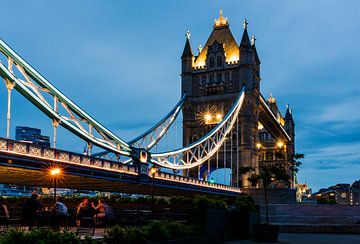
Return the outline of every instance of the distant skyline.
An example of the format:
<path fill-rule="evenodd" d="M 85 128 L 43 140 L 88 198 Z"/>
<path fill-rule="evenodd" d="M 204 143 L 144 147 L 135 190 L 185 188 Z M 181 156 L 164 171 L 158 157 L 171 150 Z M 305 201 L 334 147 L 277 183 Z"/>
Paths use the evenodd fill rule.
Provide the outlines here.
<path fill-rule="evenodd" d="M 240 1 L 236 0 L 218 1 L 126 1 L 70 1 L 52 2 L 36 0 L 32 1 L 15 1 L 2 2 L 2 24 L 0 28 L 0 37 L 58 88 L 103 124 L 124 139 L 130 139 L 147 129 L 165 115 L 180 97 L 180 58 L 185 42 L 185 32 L 190 29 L 192 49 L 195 53 L 199 44 L 204 45 L 212 29 L 214 19 L 218 17 L 220 7 L 224 16 L 229 18 L 230 27 L 235 38 L 239 42 L 243 31 L 242 24 L 244 17 L 249 21 L 248 32 L 256 36 L 257 49 L 261 62 L 261 91 L 266 98 L 272 93 L 283 113 L 288 101 L 293 111 L 296 127 L 296 143 L 297 151 L 306 155 L 299 173 L 299 181 L 308 183 L 314 190 L 339 183 L 351 183 L 360 178 L 360 83 L 359 72 L 360 62 L 359 1 L 351 0 L 345 2 L 332 0 L 304 1 Z M 52 136 L 51 122 L 18 93 L 14 91 L 11 134 L 14 139 L 16 124 L 41 128 L 44 135 Z M 58 148 L 81 152 L 84 143 L 60 128 Z M 0 137 L 6 137 L 6 90 L 3 84 L 0 88 Z"/>

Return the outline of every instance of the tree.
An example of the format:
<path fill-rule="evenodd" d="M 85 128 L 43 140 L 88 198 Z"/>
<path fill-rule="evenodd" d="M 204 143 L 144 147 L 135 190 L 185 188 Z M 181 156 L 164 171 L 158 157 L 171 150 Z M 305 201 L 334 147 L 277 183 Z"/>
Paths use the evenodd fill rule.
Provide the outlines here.
<path fill-rule="evenodd" d="M 294 154 L 288 159 L 287 163 L 283 159 L 286 157 L 282 153 L 278 152 L 275 155 L 278 160 L 261 166 L 260 171 L 257 175 L 254 170 L 248 167 L 243 170 L 251 173 L 248 179 L 253 187 L 255 187 L 261 184 L 264 190 L 264 195 L 266 210 L 266 224 L 269 225 L 268 200 L 268 196 L 267 191 L 268 187 L 272 182 L 277 181 L 289 181 L 299 169 L 301 163 L 300 159 L 304 158 L 304 154 Z M 287 164 L 288 165 L 291 175 L 289 175 L 286 169 Z"/>

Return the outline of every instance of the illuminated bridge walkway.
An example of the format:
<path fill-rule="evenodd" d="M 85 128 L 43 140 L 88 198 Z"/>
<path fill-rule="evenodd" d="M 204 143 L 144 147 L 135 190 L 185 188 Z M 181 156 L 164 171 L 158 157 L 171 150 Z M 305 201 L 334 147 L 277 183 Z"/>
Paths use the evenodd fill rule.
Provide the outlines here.
<path fill-rule="evenodd" d="M 232 144 L 234 135 L 239 135 L 239 113 L 243 106 L 246 94 L 244 86 L 229 110 L 207 134 L 188 145 L 169 149 L 167 144 L 169 131 L 176 126 L 175 122 L 179 115 L 187 98 L 185 94 L 168 114 L 150 129 L 132 140 L 127 142 L 104 126 L 60 91 L 29 64 L 4 42 L 0 38 L 0 75 L 5 82 L 7 90 L 7 128 L 6 139 L 0 139 L 0 183 L 5 183 L 25 185 L 39 185 L 51 187 L 51 182 L 46 177 L 48 168 L 56 165 L 64 169 L 63 179 L 59 180 L 59 187 L 116 192 L 149 194 L 153 181 L 159 195 L 190 194 L 202 193 L 228 195 L 234 196 L 240 194 L 239 181 L 240 164 L 238 155 L 231 155 L 228 163 L 225 159 L 223 163 L 224 168 L 230 165 L 232 172 L 237 172 L 235 186 L 228 186 L 207 182 L 211 173 L 210 160 L 218 156 L 219 152 L 227 153 L 226 144 Z M 34 106 L 49 118 L 54 131 L 52 148 L 41 148 L 29 143 L 10 140 L 11 104 L 11 95 L 13 90 L 17 91 Z M 260 94 L 260 111 L 259 120 L 275 139 L 286 143 L 291 139 Z M 74 136 L 83 140 L 87 146 L 87 156 L 57 149 L 57 126 L 62 126 Z M 184 177 L 189 170 L 199 170 L 206 168 L 207 173 L 203 175 L 198 175 L 197 179 Z M 158 146 L 166 140 L 166 148 L 159 152 Z M 91 154 L 94 147 L 103 151 L 103 153 Z M 239 145 L 239 136 L 233 140 L 237 140 L 235 145 Z M 149 176 L 152 171 L 153 178 Z M 175 172 L 170 174 L 164 172 Z"/>
<path fill-rule="evenodd" d="M 59 182 L 59 187 L 114 192 L 145 194 L 149 194 L 151 190 L 152 178 L 148 176 L 146 168 L 140 169 L 140 174 L 138 167 L 127 165 L 122 165 L 117 162 L 105 160 L 97 158 L 51 148 L 41 148 L 33 144 L 0 138 L 0 178 L 2 183 L 42 186 L 45 187 L 53 187 L 53 183 L 49 180 L 48 175 L 49 168 L 55 165 L 63 168 L 64 174 L 63 178 Z M 154 181 L 156 194 L 161 195 L 175 195 L 179 194 L 184 195 L 205 193 L 232 196 L 237 196 L 241 189 L 224 185 L 214 184 L 204 181 L 162 172 L 157 172 L 154 176 Z"/>

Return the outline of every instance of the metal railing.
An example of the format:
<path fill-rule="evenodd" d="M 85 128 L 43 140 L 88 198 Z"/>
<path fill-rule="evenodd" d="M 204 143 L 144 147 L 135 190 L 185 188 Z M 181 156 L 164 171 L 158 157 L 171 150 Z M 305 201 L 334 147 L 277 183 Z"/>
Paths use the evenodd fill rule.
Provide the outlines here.
<path fill-rule="evenodd" d="M 91 168 L 98 169 L 120 173 L 123 173 L 135 175 L 139 175 L 138 167 L 133 165 L 127 165 L 114 161 L 105 160 L 89 156 L 66 151 L 52 148 L 40 147 L 30 142 L 25 142 L 2 138 L 0 138 L 0 153 L 3 152 L 10 154 L 33 158 L 41 159 L 58 163 L 68 164 Z M 237 193 L 241 193 L 241 189 L 239 188 L 221 184 L 213 183 L 183 176 L 176 175 L 164 172 L 158 172 L 154 175 L 154 179 L 183 184 L 191 186 L 204 187 L 209 189 L 229 191 Z"/>

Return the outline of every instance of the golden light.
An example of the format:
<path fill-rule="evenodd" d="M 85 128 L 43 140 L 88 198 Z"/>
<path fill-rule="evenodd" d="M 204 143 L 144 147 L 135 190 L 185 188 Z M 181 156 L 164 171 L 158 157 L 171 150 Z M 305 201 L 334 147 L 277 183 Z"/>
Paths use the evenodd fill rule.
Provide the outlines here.
<path fill-rule="evenodd" d="M 145 150 L 141 150 L 140 152 L 139 159 L 141 163 L 146 163 L 148 158 L 148 154 L 147 153 Z"/>
<path fill-rule="evenodd" d="M 223 115 L 219 113 L 217 115 L 216 113 L 216 118 L 219 122 L 221 120 L 223 116 L 221 116 Z"/>
<path fill-rule="evenodd" d="M 153 165 L 150 169 L 150 172 L 149 172 L 151 176 L 154 176 L 157 172 L 157 168 L 154 166 Z"/>
<path fill-rule="evenodd" d="M 264 127 L 259 121 L 258 124 L 258 130 L 262 130 Z"/>
<path fill-rule="evenodd" d="M 228 58 L 226 60 L 227 63 L 235 63 L 239 61 L 239 55 L 238 54 L 234 54 L 232 55 Z"/>
<path fill-rule="evenodd" d="M 61 169 L 59 168 L 53 168 L 50 170 L 50 174 L 53 176 L 57 176 L 61 174 Z"/>
<path fill-rule="evenodd" d="M 259 150 L 262 146 L 261 143 L 256 143 L 257 150 L 258 148 Z"/>
<path fill-rule="evenodd" d="M 211 114 L 207 113 L 204 115 L 204 120 L 206 121 L 210 121 L 212 118 Z"/>
<path fill-rule="evenodd" d="M 281 149 L 284 145 L 285 144 L 281 141 L 280 140 L 277 144 L 277 146 Z"/>

